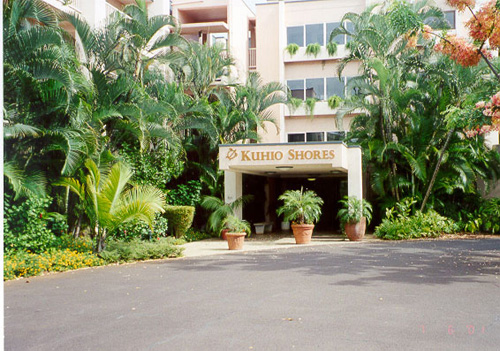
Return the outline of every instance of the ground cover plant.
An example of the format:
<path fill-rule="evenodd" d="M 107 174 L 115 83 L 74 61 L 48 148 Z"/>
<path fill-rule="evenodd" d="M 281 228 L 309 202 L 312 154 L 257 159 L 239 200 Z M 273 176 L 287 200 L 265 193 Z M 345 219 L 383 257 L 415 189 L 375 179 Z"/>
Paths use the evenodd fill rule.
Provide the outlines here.
<path fill-rule="evenodd" d="M 374 235 L 382 239 L 395 240 L 439 237 L 441 234 L 457 232 L 458 227 L 454 221 L 439 214 L 435 210 L 430 210 L 425 213 L 419 210 L 414 210 L 414 205 L 418 202 L 412 198 L 406 198 L 394 207 L 386 210 L 386 216 L 380 225 L 376 227 Z"/>

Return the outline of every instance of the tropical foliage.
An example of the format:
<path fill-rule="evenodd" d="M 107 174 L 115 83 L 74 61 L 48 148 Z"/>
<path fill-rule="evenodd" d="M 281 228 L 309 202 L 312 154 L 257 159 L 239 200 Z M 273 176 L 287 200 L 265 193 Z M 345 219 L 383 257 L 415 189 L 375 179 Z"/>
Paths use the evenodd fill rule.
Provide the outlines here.
<path fill-rule="evenodd" d="M 426 23 L 440 23 L 443 19 L 442 10 L 431 7 L 425 0 L 413 3 L 397 2 L 386 5 L 373 6 L 361 14 L 347 13 L 341 24 L 331 35 L 346 34 L 353 39 L 347 43 L 350 53 L 342 62 L 339 69 L 339 75 L 351 61 L 361 61 L 360 76 L 350 80 L 347 89 L 355 89 L 357 93 L 347 98 L 342 107 L 341 116 L 356 109 L 365 111 L 352 122 L 350 137 L 364 148 L 364 160 L 370 175 L 370 183 L 382 209 L 392 207 L 406 197 L 413 197 L 418 203 L 421 211 L 431 208 L 440 211 L 447 207 L 450 197 L 479 193 L 477 181 L 495 182 L 500 173 L 500 160 L 498 152 L 488 149 L 481 136 L 466 138 L 467 131 L 476 123 L 479 117 L 472 116 L 475 103 L 488 97 L 499 87 L 487 65 L 470 68 L 458 65 L 434 50 L 435 41 L 429 36 L 429 27 Z M 477 80 L 478 75 L 485 80 Z"/>
<path fill-rule="evenodd" d="M 284 215 L 284 221 L 292 221 L 298 224 L 313 224 L 318 221 L 321 215 L 321 207 L 324 202 L 314 191 L 310 190 L 304 191 L 302 187 L 301 190 L 287 190 L 277 199 L 283 201 L 283 205 L 277 209 L 277 215 Z"/>

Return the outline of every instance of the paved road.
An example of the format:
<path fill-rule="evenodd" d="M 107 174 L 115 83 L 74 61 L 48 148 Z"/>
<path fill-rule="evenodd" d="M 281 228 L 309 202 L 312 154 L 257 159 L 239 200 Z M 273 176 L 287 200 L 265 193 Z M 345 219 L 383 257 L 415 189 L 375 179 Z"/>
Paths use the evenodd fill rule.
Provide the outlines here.
<path fill-rule="evenodd" d="M 5 283 L 5 350 L 321 350 L 498 350 L 500 343 L 500 239 L 479 240 L 365 243 L 358 245 L 343 244 L 302 247 L 207 257 L 143 263 L 83 270 Z"/>

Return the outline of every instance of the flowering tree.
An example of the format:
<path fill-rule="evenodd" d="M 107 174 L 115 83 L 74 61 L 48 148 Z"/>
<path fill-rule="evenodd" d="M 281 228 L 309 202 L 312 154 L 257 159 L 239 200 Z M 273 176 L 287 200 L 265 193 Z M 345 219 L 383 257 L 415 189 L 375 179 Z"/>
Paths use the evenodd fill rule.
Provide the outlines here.
<path fill-rule="evenodd" d="M 491 62 L 491 55 L 490 50 L 500 49 L 500 0 L 492 0 L 482 5 L 476 12 L 472 11 L 475 6 L 475 0 L 447 0 L 448 4 L 454 7 L 461 12 L 469 10 L 472 16 L 465 26 L 469 29 L 469 34 L 473 41 L 471 42 L 453 35 L 446 35 L 442 37 L 439 43 L 435 46 L 435 50 L 448 56 L 453 60 L 464 67 L 477 66 L 482 57 L 500 84 L 500 74 Z M 476 108 L 476 118 L 472 120 L 476 121 L 480 120 L 486 122 L 481 126 L 477 126 L 465 132 L 468 137 L 472 137 L 478 134 L 483 134 L 492 131 L 500 131 L 500 92 L 497 92 L 488 103 L 483 101 L 477 103 Z"/>

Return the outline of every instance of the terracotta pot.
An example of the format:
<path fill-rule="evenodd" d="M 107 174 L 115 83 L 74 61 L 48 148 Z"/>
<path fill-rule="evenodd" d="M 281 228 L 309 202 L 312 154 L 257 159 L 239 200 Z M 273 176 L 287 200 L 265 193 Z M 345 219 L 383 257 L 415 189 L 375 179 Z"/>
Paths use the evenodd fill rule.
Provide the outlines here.
<path fill-rule="evenodd" d="M 228 233 L 230 232 L 226 233 L 229 250 L 239 250 L 243 249 L 244 239 L 246 235 L 246 233 Z"/>
<path fill-rule="evenodd" d="M 292 224 L 291 227 L 295 238 L 296 244 L 306 244 L 310 243 L 314 227 L 314 225 L 312 224 Z"/>
<path fill-rule="evenodd" d="M 363 238 L 365 234 L 366 228 L 366 217 L 362 217 L 359 223 L 346 223 L 345 226 L 345 230 L 346 234 L 350 241 L 361 241 Z"/>
<path fill-rule="evenodd" d="M 229 231 L 229 229 L 224 229 L 222 230 L 221 231 L 221 237 L 223 240 L 227 240 L 227 236 L 226 235 Z"/>

